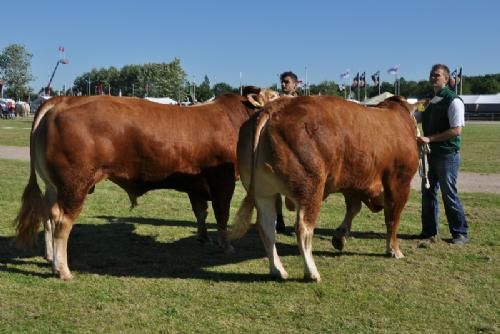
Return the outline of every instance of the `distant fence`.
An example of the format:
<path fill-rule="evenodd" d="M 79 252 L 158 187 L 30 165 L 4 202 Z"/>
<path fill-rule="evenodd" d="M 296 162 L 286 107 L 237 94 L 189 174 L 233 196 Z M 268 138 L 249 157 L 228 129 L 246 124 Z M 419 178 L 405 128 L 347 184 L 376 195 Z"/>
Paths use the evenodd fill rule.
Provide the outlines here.
<path fill-rule="evenodd" d="M 500 121 L 500 112 L 489 112 L 485 113 L 471 112 L 465 112 L 465 119 L 468 120 L 474 120 L 493 121 Z"/>

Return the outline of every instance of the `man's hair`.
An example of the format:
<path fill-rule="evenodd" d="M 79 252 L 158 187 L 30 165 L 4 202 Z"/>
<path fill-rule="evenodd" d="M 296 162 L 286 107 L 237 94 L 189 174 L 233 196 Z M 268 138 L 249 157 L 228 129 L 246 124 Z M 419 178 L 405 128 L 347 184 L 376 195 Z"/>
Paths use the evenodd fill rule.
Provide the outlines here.
<path fill-rule="evenodd" d="M 282 80 L 286 77 L 291 77 L 296 83 L 298 80 L 298 78 L 296 74 L 291 71 L 285 71 L 287 72 L 283 72 L 280 76 L 280 81 L 284 81 Z"/>
<path fill-rule="evenodd" d="M 430 75 L 435 71 L 440 69 L 443 70 L 448 77 L 448 79 L 450 75 L 450 71 L 448 67 L 449 66 L 447 66 L 443 64 L 435 64 L 434 66 L 433 64 L 431 71 L 430 70 Z"/>

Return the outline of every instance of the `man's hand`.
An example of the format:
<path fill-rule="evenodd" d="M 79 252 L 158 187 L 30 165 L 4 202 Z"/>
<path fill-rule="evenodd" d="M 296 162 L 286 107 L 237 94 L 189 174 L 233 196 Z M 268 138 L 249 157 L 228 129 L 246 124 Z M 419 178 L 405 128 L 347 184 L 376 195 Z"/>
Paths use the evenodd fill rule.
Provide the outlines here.
<path fill-rule="evenodd" d="M 420 137 L 417 137 L 417 143 L 420 145 L 429 144 L 431 141 L 429 137 L 422 136 L 418 136 Z"/>

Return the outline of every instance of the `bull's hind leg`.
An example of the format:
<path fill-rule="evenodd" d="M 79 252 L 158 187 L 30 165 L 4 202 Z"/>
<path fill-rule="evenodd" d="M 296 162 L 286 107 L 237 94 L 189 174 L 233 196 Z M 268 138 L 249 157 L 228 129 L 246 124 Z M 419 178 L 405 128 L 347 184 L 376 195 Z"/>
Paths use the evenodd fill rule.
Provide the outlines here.
<path fill-rule="evenodd" d="M 408 199 L 410 192 L 410 182 L 406 185 L 396 184 L 393 182 L 390 186 L 389 190 L 384 190 L 384 198 L 385 202 L 384 213 L 387 232 L 386 247 L 386 254 L 397 259 L 404 258 L 404 255 L 399 248 L 399 242 L 397 236 L 397 234 L 400 222 L 400 217 Z"/>
<path fill-rule="evenodd" d="M 299 245 L 299 250 L 303 257 L 305 267 L 304 268 L 304 279 L 319 282 L 321 279 L 314 260 L 312 252 L 312 243 L 315 224 L 319 214 L 322 196 L 322 194 L 318 194 L 305 205 L 301 204 L 297 211 L 296 225 L 295 225 L 298 247 Z"/>
<path fill-rule="evenodd" d="M 82 208 L 87 191 L 82 191 L 78 193 L 58 193 L 58 199 L 51 207 L 50 215 L 52 223 L 53 235 L 53 268 L 55 272 L 59 274 L 60 279 L 66 280 L 70 280 L 74 277 L 69 270 L 68 263 L 67 249 L 69 236 L 74 223 Z"/>
<path fill-rule="evenodd" d="M 361 208 L 361 199 L 353 195 L 348 194 L 344 194 L 344 196 L 346 207 L 346 212 L 342 224 L 334 231 L 332 239 L 332 244 L 335 249 L 342 251 L 345 246 L 346 242 L 351 230 L 353 218 L 360 212 Z"/>
<path fill-rule="evenodd" d="M 70 217 L 66 215 L 60 205 L 56 201 L 51 209 L 51 218 L 53 237 L 53 266 L 54 272 L 59 274 L 60 279 L 67 280 L 71 280 L 73 277 L 68 267 L 67 254 L 67 247 L 69 235 L 72 229 L 73 221 Z"/>
<path fill-rule="evenodd" d="M 282 264 L 276 249 L 276 223 L 277 215 L 275 201 L 276 196 L 272 196 L 268 197 L 257 197 L 255 202 L 257 210 L 257 222 L 256 227 L 258 231 L 269 260 L 269 267 L 271 276 L 281 279 L 288 279 L 288 274 Z"/>
<path fill-rule="evenodd" d="M 197 239 L 202 243 L 210 242 L 210 239 L 208 235 L 206 224 L 206 219 L 208 215 L 208 202 L 204 199 L 200 197 L 193 193 L 188 193 L 191 205 L 197 221 Z"/>
<path fill-rule="evenodd" d="M 53 244 L 54 222 L 55 221 L 52 217 L 51 211 L 56 202 L 57 198 L 57 192 L 55 188 L 50 185 L 46 185 L 45 198 L 44 196 L 45 205 L 48 211 L 45 215 L 49 218 L 44 221 L 44 227 L 45 249 L 45 259 L 53 264 L 54 260 Z"/>

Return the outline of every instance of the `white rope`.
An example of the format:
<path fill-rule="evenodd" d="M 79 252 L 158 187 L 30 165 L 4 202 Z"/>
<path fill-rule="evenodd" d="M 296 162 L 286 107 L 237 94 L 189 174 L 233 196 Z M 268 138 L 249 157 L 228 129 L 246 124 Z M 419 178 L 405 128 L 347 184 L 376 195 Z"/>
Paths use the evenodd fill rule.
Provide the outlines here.
<path fill-rule="evenodd" d="M 424 145 L 420 145 L 419 156 L 419 174 L 425 183 L 425 188 L 428 189 L 430 188 L 430 185 L 428 177 L 428 155 L 430 152 L 430 148 L 428 144 L 422 144 Z"/>

